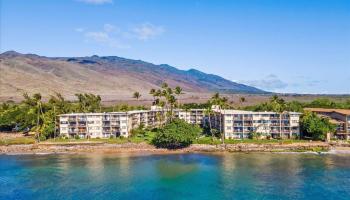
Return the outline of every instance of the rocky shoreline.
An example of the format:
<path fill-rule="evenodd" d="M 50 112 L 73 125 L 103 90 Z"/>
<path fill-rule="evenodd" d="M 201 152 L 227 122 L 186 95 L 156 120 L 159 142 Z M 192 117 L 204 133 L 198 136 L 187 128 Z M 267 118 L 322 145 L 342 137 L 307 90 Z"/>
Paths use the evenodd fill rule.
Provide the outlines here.
<path fill-rule="evenodd" d="M 144 143 L 109 144 L 103 143 L 63 143 L 59 144 L 55 143 L 42 143 L 36 144 L 16 145 L 0 146 L 0 154 L 44 154 L 67 153 L 143 153 L 166 154 L 179 153 L 202 152 L 309 152 L 320 152 L 335 151 L 350 152 L 350 144 L 343 144 L 319 142 L 312 142 L 308 143 L 277 144 L 247 144 L 243 143 L 235 144 L 218 145 L 198 144 L 193 144 L 186 148 L 174 150 L 155 148 L 154 146 Z"/>

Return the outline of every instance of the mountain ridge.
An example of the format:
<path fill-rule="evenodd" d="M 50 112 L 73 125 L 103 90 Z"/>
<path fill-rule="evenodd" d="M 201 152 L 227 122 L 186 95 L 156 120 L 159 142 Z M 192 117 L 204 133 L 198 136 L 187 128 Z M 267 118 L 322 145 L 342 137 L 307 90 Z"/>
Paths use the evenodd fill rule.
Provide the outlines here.
<path fill-rule="evenodd" d="M 3 75 L 0 77 L 1 91 L 1 98 L 7 97 L 18 96 L 25 92 L 40 92 L 47 96 L 53 92 L 59 92 L 69 96 L 74 96 L 75 93 L 84 92 L 89 92 L 104 95 L 111 95 L 123 97 L 129 97 L 133 91 L 140 91 L 144 96 L 148 96 L 148 92 L 150 88 L 158 88 L 162 82 L 166 82 L 171 86 L 179 86 L 183 88 L 186 93 L 203 93 L 216 92 L 235 93 L 266 94 L 268 92 L 249 86 L 231 81 L 214 74 L 209 74 L 192 68 L 188 70 L 181 70 L 167 64 L 162 64 L 158 65 L 140 60 L 136 60 L 115 56 L 97 56 L 97 55 L 81 57 L 49 57 L 32 54 L 22 54 L 15 51 L 8 51 L 0 54 L 1 71 Z"/>

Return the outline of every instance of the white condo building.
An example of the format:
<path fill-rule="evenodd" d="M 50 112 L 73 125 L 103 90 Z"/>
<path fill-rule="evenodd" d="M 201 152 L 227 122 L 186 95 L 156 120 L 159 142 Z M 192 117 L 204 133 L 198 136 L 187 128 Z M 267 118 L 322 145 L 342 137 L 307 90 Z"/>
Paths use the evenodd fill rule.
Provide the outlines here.
<path fill-rule="evenodd" d="M 264 136 L 270 136 L 274 138 L 282 137 L 285 138 L 290 138 L 295 137 L 300 135 L 299 122 L 300 113 L 292 112 L 285 112 L 281 114 L 274 112 L 257 112 L 237 110 L 215 110 L 220 116 L 219 120 L 214 118 L 214 123 L 215 127 L 219 128 L 224 133 L 226 139 L 248 138 L 251 133 L 254 132 L 259 133 Z"/>
<path fill-rule="evenodd" d="M 154 107 L 150 110 L 139 110 L 124 112 L 94 113 L 73 113 L 60 115 L 60 134 L 69 137 L 74 137 L 78 136 L 82 138 L 108 138 L 112 136 L 117 137 L 129 137 L 132 129 L 138 128 L 141 124 L 144 127 L 154 127 L 158 126 L 166 120 L 166 114 L 167 110 Z M 273 112 L 257 112 L 237 110 L 230 110 L 214 108 L 211 118 L 211 123 L 212 127 L 223 132 L 226 139 L 241 139 L 246 138 L 253 132 L 260 133 L 265 136 L 291 138 L 299 135 L 299 119 L 300 113 L 290 112 L 285 112 L 281 114 Z M 196 124 L 202 126 L 208 124 L 209 118 L 205 114 L 204 109 L 192 109 L 188 110 L 176 109 L 173 112 L 173 117 L 185 120 L 187 123 Z"/>

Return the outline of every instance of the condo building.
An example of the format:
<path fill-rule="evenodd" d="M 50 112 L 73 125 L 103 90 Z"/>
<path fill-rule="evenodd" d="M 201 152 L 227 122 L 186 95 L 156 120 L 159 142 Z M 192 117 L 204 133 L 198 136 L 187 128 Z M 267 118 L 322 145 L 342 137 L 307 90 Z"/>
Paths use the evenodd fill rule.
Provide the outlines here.
<path fill-rule="evenodd" d="M 163 114 L 163 112 L 159 110 L 152 110 L 150 111 L 140 110 L 138 111 L 121 112 L 99 113 L 80 113 L 64 114 L 59 116 L 60 120 L 60 134 L 68 137 L 93 138 L 108 138 L 112 136 L 117 137 L 121 136 L 124 137 L 128 137 L 131 130 L 137 128 L 141 125 L 145 127 L 153 127 L 159 125 L 160 121 L 158 116 Z"/>
<path fill-rule="evenodd" d="M 273 112 L 256 112 L 237 110 L 231 110 L 219 109 L 214 107 L 213 114 L 209 117 L 205 115 L 204 109 L 193 109 L 187 110 L 177 109 L 173 110 L 173 116 L 183 120 L 191 124 L 196 124 L 200 126 L 208 125 L 209 119 L 212 127 L 223 132 L 226 139 L 240 139 L 247 138 L 252 132 L 260 133 L 264 136 L 269 137 L 278 138 L 276 137 L 290 138 L 299 136 L 299 119 L 300 113 L 290 112 L 285 112 L 281 114 Z M 124 112 L 96 113 L 76 113 L 60 115 L 60 134 L 68 137 L 95 138 L 123 137 L 129 137 L 132 130 L 141 126 L 146 127 L 157 127 L 167 120 L 166 114 L 169 110 L 163 109 L 156 107 L 152 107 L 151 110 L 139 110 Z"/>
<path fill-rule="evenodd" d="M 341 139 L 350 139 L 350 110 L 348 109 L 333 109 L 315 108 L 305 108 L 306 111 L 315 112 L 318 116 L 328 118 L 331 123 L 335 125 L 336 125 L 337 130 L 336 131 L 335 137 Z"/>
<path fill-rule="evenodd" d="M 262 137 L 283 138 L 294 138 L 300 136 L 299 123 L 299 119 L 300 113 L 292 112 L 285 112 L 281 114 L 274 112 L 257 112 L 237 110 L 216 110 L 220 115 L 220 119 L 218 120 L 214 118 L 214 124 L 221 129 L 224 134 L 226 139 L 239 139 L 248 138 L 251 133 L 260 133 Z"/>
<path fill-rule="evenodd" d="M 183 120 L 187 122 L 188 123 L 192 124 L 196 124 L 202 126 L 204 122 L 205 118 L 205 116 L 204 109 L 191 109 L 189 110 L 178 109 L 174 110 L 174 115 L 175 117 Z"/>

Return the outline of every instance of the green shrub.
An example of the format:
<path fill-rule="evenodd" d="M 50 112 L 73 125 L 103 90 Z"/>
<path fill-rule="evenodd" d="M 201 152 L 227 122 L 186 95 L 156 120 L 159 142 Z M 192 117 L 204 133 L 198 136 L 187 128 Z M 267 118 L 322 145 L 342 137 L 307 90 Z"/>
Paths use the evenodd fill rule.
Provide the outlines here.
<path fill-rule="evenodd" d="M 312 112 L 306 112 L 302 117 L 300 121 L 301 127 L 301 129 L 305 137 L 306 136 L 311 137 L 316 140 L 324 140 L 326 136 L 327 133 L 334 133 L 336 130 L 336 126 L 331 123 L 330 123 L 328 118 L 322 118 L 320 117 L 316 114 Z"/>
<path fill-rule="evenodd" d="M 206 136 L 208 137 L 202 137 L 195 140 L 194 143 L 199 144 L 207 144 L 214 145 L 221 144 L 221 141 L 214 137 L 215 138 L 210 137 Z"/>
<path fill-rule="evenodd" d="M 156 133 L 153 139 L 153 144 L 157 147 L 172 149 L 182 148 L 190 145 L 199 135 L 202 131 L 200 127 L 196 125 L 192 125 L 187 123 L 183 120 L 178 119 L 174 119 L 174 120 L 166 125 Z"/>

